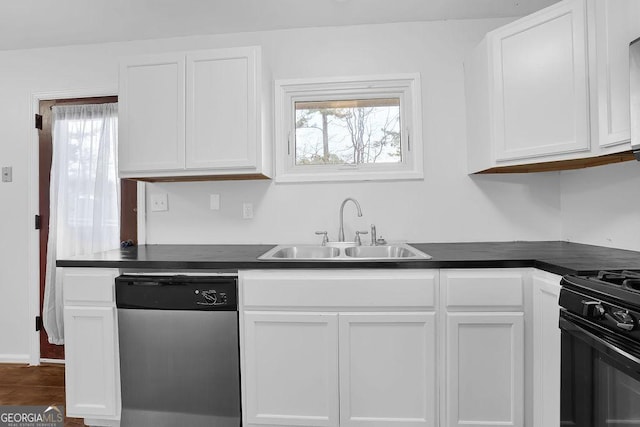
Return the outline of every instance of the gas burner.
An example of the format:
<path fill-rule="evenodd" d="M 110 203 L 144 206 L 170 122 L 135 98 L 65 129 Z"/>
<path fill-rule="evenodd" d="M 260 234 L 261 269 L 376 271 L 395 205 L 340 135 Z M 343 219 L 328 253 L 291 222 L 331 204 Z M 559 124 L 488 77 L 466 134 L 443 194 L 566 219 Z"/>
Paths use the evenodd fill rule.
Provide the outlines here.
<path fill-rule="evenodd" d="M 621 271 L 600 271 L 597 276 L 597 280 L 604 283 L 621 287 L 632 292 L 640 293 L 640 272 L 634 271 L 625 270 Z"/>

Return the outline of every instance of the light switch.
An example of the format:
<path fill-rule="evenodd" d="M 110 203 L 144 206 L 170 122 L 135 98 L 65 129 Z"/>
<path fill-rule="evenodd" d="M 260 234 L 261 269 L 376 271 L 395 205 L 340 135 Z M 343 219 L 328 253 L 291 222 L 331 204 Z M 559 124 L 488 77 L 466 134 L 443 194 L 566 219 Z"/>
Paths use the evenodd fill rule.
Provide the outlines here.
<path fill-rule="evenodd" d="M 12 182 L 12 167 L 10 166 L 6 166 L 8 167 L 2 167 L 2 182 Z"/>
<path fill-rule="evenodd" d="M 168 196 L 165 192 L 161 194 L 152 194 L 150 198 L 151 204 L 151 211 L 168 211 Z"/>
<path fill-rule="evenodd" d="M 218 194 L 211 194 L 210 197 L 210 210 L 220 210 L 220 195 Z"/>

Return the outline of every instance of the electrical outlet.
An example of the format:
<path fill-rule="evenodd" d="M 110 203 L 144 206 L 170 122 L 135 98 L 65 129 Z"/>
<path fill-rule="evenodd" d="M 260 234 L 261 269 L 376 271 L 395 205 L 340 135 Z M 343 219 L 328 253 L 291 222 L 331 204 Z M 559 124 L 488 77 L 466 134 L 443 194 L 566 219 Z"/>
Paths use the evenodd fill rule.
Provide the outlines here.
<path fill-rule="evenodd" d="M 2 182 L 12 182 L 12 167 L 10 166 L 6 166 L 8 167 L 2 167 Z"/>
<path fill-rule="evenodd" d="M 249 202 L 245 202 L 242 207 L 243 207 L 242 213 L 243 217 L 243 219 L 252 219 L 254 214 L 253 209 L 253 204 Z"/>
<path fill-rule="evenodd" d="M 152 194 L 150 199 L 151 203 L 151 211 L 168 211 L 168 195 L 165 193 L 161 194 Z"/>
<path fill-rule="evenodd" d="M 210 210 L 220 210 L 220 195 L 218 194 L 211 194 L 210 197 Z"/>

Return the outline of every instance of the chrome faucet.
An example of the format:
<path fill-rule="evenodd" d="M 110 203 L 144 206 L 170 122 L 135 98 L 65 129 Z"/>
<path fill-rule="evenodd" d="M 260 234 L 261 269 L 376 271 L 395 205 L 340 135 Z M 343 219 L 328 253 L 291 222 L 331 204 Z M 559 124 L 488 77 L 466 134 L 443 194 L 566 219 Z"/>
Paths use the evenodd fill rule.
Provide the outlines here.
<path fill-rule="evenodd" d="M 340 225 L 338 235 L 338 241 L 343 243 L 345 239 L 344 236 L 344 226 L 343 213 L 345 204 L 349 201 L 352 201 L 356 205 L 357 211 L 357 216 L 360 217 L 362 216 L 362 213 L 360 205 L 356 199 L 349 197 L 342 202 L 340 209 Z"/>

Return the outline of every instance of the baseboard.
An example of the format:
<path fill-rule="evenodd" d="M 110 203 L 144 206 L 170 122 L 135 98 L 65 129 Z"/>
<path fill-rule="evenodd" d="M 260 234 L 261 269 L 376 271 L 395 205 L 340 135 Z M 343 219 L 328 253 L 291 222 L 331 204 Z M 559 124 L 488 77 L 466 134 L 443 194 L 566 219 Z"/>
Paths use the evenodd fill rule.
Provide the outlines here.
<path fill-rule="evenodd" d="M 0 354 L 0 363 L 10 363 L 29 364 L 30 362 L 30 355 L 28 354 Z"/>
<path fill-rule="evenodd" d="M 97 426 L 106 427 L 119 427 L 120 425 L 120 420 L 93 419 L 85 418 L 83 422 L 87 425 L 94 426 L 99 427 Z"/>
<path fill-rule="evenodd" d="M 40 361 L 41 363 L 56 364 L 65 364 L 65 359 L 55 359 L 45 358 L 41 358 Z"/>

